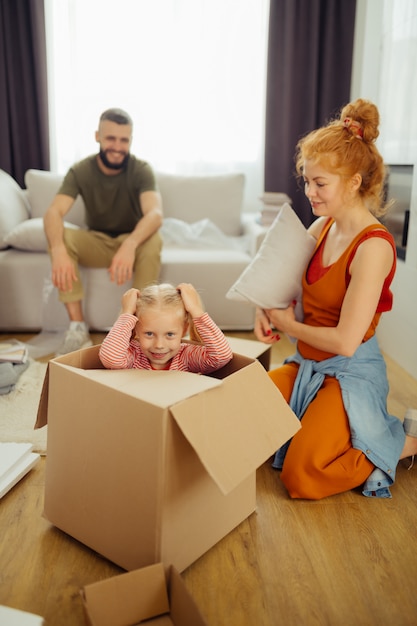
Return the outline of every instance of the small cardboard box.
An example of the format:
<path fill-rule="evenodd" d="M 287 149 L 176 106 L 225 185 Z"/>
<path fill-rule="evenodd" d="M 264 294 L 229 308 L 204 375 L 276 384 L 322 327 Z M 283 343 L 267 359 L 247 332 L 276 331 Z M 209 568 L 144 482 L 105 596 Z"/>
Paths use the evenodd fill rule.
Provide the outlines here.
<path fill-rule="evenodd" d="M 122 567 L 129 570 L 160 562 L 173 564 L 180 573 L 256 509 L 256 469 L 300 428 L 300 423 L 259 362 L 237 354 L 229 364 L 211 376 L 176 371 L 104 370 L 98 356 L 99 346 L 93 346 L 49 361 L 39 406 L 37 428 L 48 423 L 44 516 L 57 527 Z"/>
<path fill-rule="evenodd" d="M 155 626 L 208 626 L 199 610 L 177 570 L 171 566 L 166 568 L 161 564 L 155 564 L 142 569 L 123 574 L 87 586 L 81 591 L 88 622 L 91 626 L 133 626 L 137 624 L 151 624 Z"/>

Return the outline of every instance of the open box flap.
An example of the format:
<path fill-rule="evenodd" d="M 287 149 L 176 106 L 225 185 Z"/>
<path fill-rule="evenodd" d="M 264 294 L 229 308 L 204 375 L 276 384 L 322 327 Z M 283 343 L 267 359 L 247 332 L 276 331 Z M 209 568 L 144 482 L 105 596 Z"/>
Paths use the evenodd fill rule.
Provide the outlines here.
<path fill-rule="evenodd" d="M 93 381 L 105 384 L 108 387 L 158 407 L 167 408 L 192 396 L 221 385 L 223 381 L 188 372 L 176 371 L 162 371 L 130 369 L 128 370 L 93 370 L 85 371 L 84 375 Z"/>
<path fill-rule="evenodd" d="M 233 372 L 223 381 L 224 385 L 214 391 L 208 390 L 171 407 L 171 412 L 181 430 L 198 455 L 206 470 L 226 495 L 252 473 L 299 430 L 301 424 L 259 362 L 253 360 L 248 366 Z"/>
<path fill-rule="evenodd" d="M 49 380 L 51 368 L 60 367 L 77 373 L 77 375 L 96 382 L 101 383 L 107 387 L 162 408 L 167 408 L 186 399 L 191 396 L 222 385 L 222 381 L 217 379 L 182 371 L 157 371 L 133 369 L 124 370 L 84 369 L 77 364 L 70 365 L 57 358 L 51 361 L 48 365 L 41 394 L 35 428 L 39 428 L 47 424 L 47 415 L 49 388 Z"/>
<path fill-rule="evenodd" d="M 168 596 L 164 566 L 159 563 L 142 569 L 119 575 L 110 578 L 84 587 L 82 591 L 83 600 L 90 620 L 93 626 L 124 626 L 128 624 L 137 624 L 145 620 L 170 612 L 170 606 Z"/>
<path fill-rule="evenodd" d="M 178 571 L 171 565 L 167 570 L 168 584 L 170 604 L 170 615 L 175 626 L 209 626 L 203 618 L 197 605 L 184 583 Z"/>
<path fill-rule="evenodd" d="M 103 368 L 98 355 L 100 346 L 96 345 L 94 346 L 70 353 L 50 360 L 47 367 L 41 392 L 37 415 L 37 419 L 34 428 L 41 428 L 47 424 L 47 417 L 49 390 L 49 381 L 51 364 L 57 363 L 80 369 Z"/>
<path fill-rule="evenodd" d="M 41 392 L 40 397 L 37 413 L 37 417 L 34 429 L 41 428 L 47 424 L 47 411 L 48 407 L 49 387 L 49 362 L 47 368 L 45 375 Z"/>

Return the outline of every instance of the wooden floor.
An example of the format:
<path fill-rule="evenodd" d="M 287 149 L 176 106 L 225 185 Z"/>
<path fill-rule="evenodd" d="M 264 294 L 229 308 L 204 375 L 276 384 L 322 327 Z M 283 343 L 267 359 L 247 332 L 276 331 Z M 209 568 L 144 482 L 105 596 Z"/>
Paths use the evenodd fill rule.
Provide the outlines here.
<path fill-rule="evenodd" d="M 185 571 L 181 575 L 210 626 L 417 626 L 417 467 L 407 471 L 407 461 L 399 465 L 392 499 L 366 499 L 357 490 L 315 502 L 289 500 L 277 472 L 267 463 L 258 470 L 258 510 Z M 42 517 L 44 477 L 46 459 L 42 459 L 38 466 L 0 501 L 0 603 L 38 614 L 45 618 L 47 626 L 83 626 L 85 622 L 79 591 L 84 585 L 121 572 L 119 568 L 52 526 Z M 417 407 L 417 382 L 387 358 L 390 387 L 389 411 L 402 417 L 407 406 Z M 272 362 L 278 364 L 294 347 L 284 338 L 274 346 Z M 94 343 L 99 343 L 103 337 L 95 334 Z M 249 332 L 235 336 L 254 338 Z"/>

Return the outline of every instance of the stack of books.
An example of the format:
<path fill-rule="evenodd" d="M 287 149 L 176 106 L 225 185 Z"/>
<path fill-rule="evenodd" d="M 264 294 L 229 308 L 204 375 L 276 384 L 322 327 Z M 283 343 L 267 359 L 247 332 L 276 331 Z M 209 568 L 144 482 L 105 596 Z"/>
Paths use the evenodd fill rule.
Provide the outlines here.
<path fill-rule="evenodd" d="M 34 452 L 32 443 L 0 442 L 0 499 L 29 472 L 37 463 L 40 459 L 40 455 Z"/>
<path fill-rule="evenodd" d="M 280 192 L 265 192 L 259 197 L 263 204 L 260 214 L 259 223 L 265 226 L 269 226 L 273 223 L 283 204 L 287 203 L 291 205 L 292 201 L 287 194 Z"/>
<path fill-rule="evenodd" d="M 7 342 L 0 342 L 0 363 L 8 362 L 17 364 L 26 362 L 28 357 L 28 350 L 25 344 L 16 340 L 12 340 Z"/>
<path fill-rule="evenodd" d="M 45 625 L 43 618 L 37 615 L 6 606 L 1 605 L 0 608 L 0 624 L 10 626 L 41 626 Z"/>

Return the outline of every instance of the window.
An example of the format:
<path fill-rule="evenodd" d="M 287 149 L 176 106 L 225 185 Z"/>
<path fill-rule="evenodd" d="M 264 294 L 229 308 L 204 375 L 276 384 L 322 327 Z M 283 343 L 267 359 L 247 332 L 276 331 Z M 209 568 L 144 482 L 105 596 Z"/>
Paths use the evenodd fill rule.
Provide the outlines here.
<path fill-rule="evenodd" d="M 50 104 L 52 169 L 63 174 L 72 163 L 96 151 L 94 136 L 100 113 L 108 107 L 117 106 L 128 110 L 134 121 L 133 154 L 150 162 L 155 170 L 188 174 L 240 171 L 246 175 L 246 208 L 257 210 L 257 199 L 263 189 L 264 120 L 268 8 L 269 0 L 103 0 L 45 0 L 48 40 L 47 44 Z"/>
<path fill-rule="evenodd" d="M 411 206 L 413 202 L 413 180 L 416 174 L 414 166 L 417 158 L 417 119 L 415 113 L 415 106 L 417 102 L 417 74 L 415 70 L 415 61 L 417 57 L 417 5 L 415 0 L 384 0 L 382 18 L 381 58 L 378 101 L 381 119 L 381 132 L 378 144 L 386 162 L 390 163 L 387 184 L 387 197 L 395 201 L 384 221 L 396 240 L 398 258 L 409 261 L 410 241 L 414 246 L 416 209 Z M 415 246 L 412 252 L 415 259 Z"/>
<path fill-rule="evenodd" d="M 411 163 L 415 161 L 417 153 L 417 119 L 415 113 L 415 104 L 417 100 L 417 73 L 415 69 L 415 61 L 417 57 L 417 5 L 415 0 L 384 0 L 383 7 L 383 25 L 379 96 L 381 120 L 381 149 L 385 159 L 393 163 Z"/>

